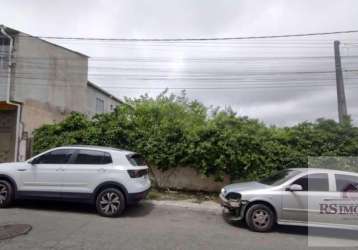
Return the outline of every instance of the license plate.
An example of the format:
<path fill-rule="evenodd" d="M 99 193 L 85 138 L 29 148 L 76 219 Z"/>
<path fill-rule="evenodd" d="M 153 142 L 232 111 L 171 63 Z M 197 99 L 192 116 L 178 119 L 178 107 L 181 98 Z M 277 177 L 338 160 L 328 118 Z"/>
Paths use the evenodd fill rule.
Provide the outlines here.
<path fill-rule="evenodd" d="M 235 207 L 239 207 L 240 206 L 240 202 L 236 201 L 231 201 L 229 202 L 230 206 Z"/>

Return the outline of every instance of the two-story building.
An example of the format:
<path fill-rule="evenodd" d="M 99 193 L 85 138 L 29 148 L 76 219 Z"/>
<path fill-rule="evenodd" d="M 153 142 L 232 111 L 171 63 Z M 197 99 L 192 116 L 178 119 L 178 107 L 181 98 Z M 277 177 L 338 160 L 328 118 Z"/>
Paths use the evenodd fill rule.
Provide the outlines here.
<path fill-rule="evenodd" d="M 1 25 L 0 30 L 0 162 L 25 160 L 31 153 L 31 136 L 33 131 L 42 125 L 60 121 L 72 111 L 84 113 L 90 116 L 99 113 L 112 111 L 121 101 L 95 84 L 88 81 L 88 56 L 68 49 L 49 42 Z"/>

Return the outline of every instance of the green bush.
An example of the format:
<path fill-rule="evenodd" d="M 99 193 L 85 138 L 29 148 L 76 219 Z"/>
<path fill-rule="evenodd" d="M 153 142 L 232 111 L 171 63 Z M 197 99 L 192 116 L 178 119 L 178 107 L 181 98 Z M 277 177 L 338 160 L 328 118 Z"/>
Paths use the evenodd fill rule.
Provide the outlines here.
<path fill-rule="evenodd" d="M 62 122 L 52 125 L 46 125 L 34 131 L 34 140 L 33 149 L 35 154 L 56 146 L 78 144 L 110 146 L 135 151 L 144 155 L 150 164 L 163 170 L 180 166 L 189 166 L 208 176 L 214 176 L 219 180 L 227 173 L 233 178 L 248 179 L 259 178 L 274 171 L 290 167 L 306 167 L 308 156 L 358 156 L 358 128 L 353 126 L 349 118 L 342 125 L 332 120 L 320 119 L 313 123 L 304 122 L 295 126 L 282 128 L 274 127 L 269 127 L 259 121 L 245 117 L 239 117 L 231 110 L 210 109 L 196 101 L 189 101 L 184 95 L 180 96 L 170 95 L 164 93 L 155 98 L 146 96 L 136 99 L 127 99 L 111 113 L 96 115 L 93 119 L 78 113 L 73 113 Z"/>

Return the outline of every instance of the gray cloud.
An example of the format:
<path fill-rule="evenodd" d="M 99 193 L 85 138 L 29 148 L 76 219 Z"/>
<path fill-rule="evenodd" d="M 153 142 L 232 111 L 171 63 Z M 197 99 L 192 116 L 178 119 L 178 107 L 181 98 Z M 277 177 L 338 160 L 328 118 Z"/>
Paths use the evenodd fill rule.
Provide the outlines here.
<path fill-rule="evenodd" d="M 319 117 L 337 118 L 334 73 L 310 75 L 294 74 L 285 75 L 284 72 L 313 71 L 334 71 L 332 42 L 336 39 L 357 43 L 358 35 L 336 35 L 322 37 L 231 42 L 181 43 L 164 44 L 160 43 L 117 43 L 61 41 L 55 42 L 90 55 L 93 59 L 90 64 L 90 78 L 119 97 L 128 96 L 138 96 L 146 92 L 152 95 L 158 94 L 162 90 L 134 89 L 124 89 L 120 87 L 129 86 L 141 88 L 162 88 L 241 87 L 235 90 L 187 90 L 188 96 L 203 101 L 206 105 L 223 106 L 232 106 L 239 114 L 257 118 L 271 124 L 290 125 L 305 120 L 313 120 Z M 96 1 L 78 0 L 74 1 L 66 0 L 31 0 L 25 1 L 13 0 L 2 3 L 0 22 L 6 25 L 34 35 L 101 37 L 206 37 L 239 36 L 316 32 L 357 29 L 358 17 L 356 13 L 358 2 L 354 0 L 290 0 L 224 0 L 220 2 L 211 0 L 176 0 L 172 1 L 104 0 Z M 348 110 L 358 123 L 358 102 L 357 73 L 345 72 L 346 78 Z M 358 55 L 358 48 L 344 43 L 342 51 L 343 56 Z M 358 69 L 358 58 L 343 60 L 344 68 L 350 70 Z M 281 57 L 312 57 L 323 55 L 324 59 L 283 59 Z M 128 78 L 146 78 L 159 75 L 163 80 L 142 81 Z M 280 57 L 281 59 L 260 60 L 244 59 L 248 57 Z M 209 77 L 211 81 L 198 80 L 198 77 Z M 301 87 L 308 85 L 325 85 L 322 87 Z M 228 77 L 234 77 L 233 81 L 223 81 Z M 181 78 L 176 80 L 165 80 L 165 78 Z M 138 60 L 148 57 L 148 61 Z M 100 73 L 107 76 L 94 76 Z M 272 87 L 278 85 L 286 88 Z M 272 75 L 274 72 L 283 74 Z"/>

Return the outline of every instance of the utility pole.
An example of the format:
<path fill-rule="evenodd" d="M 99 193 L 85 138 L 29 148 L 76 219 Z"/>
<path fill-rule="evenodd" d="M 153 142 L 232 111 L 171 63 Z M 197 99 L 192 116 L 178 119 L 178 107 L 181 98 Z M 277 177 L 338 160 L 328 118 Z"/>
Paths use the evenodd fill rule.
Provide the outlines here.
<path fill-rule="evenodd" d="M 337 41 L 334 41 L 335 64 L 336 74 L 336 80 L 337 94 L 338 108 L 339 122 L 342 123 L 344 119 L 348 114 L 347 113 L 347 107 L 345 93 L 343 76 L 341 60 L 340 51 L 340 41 L 335 40 Z"/>

